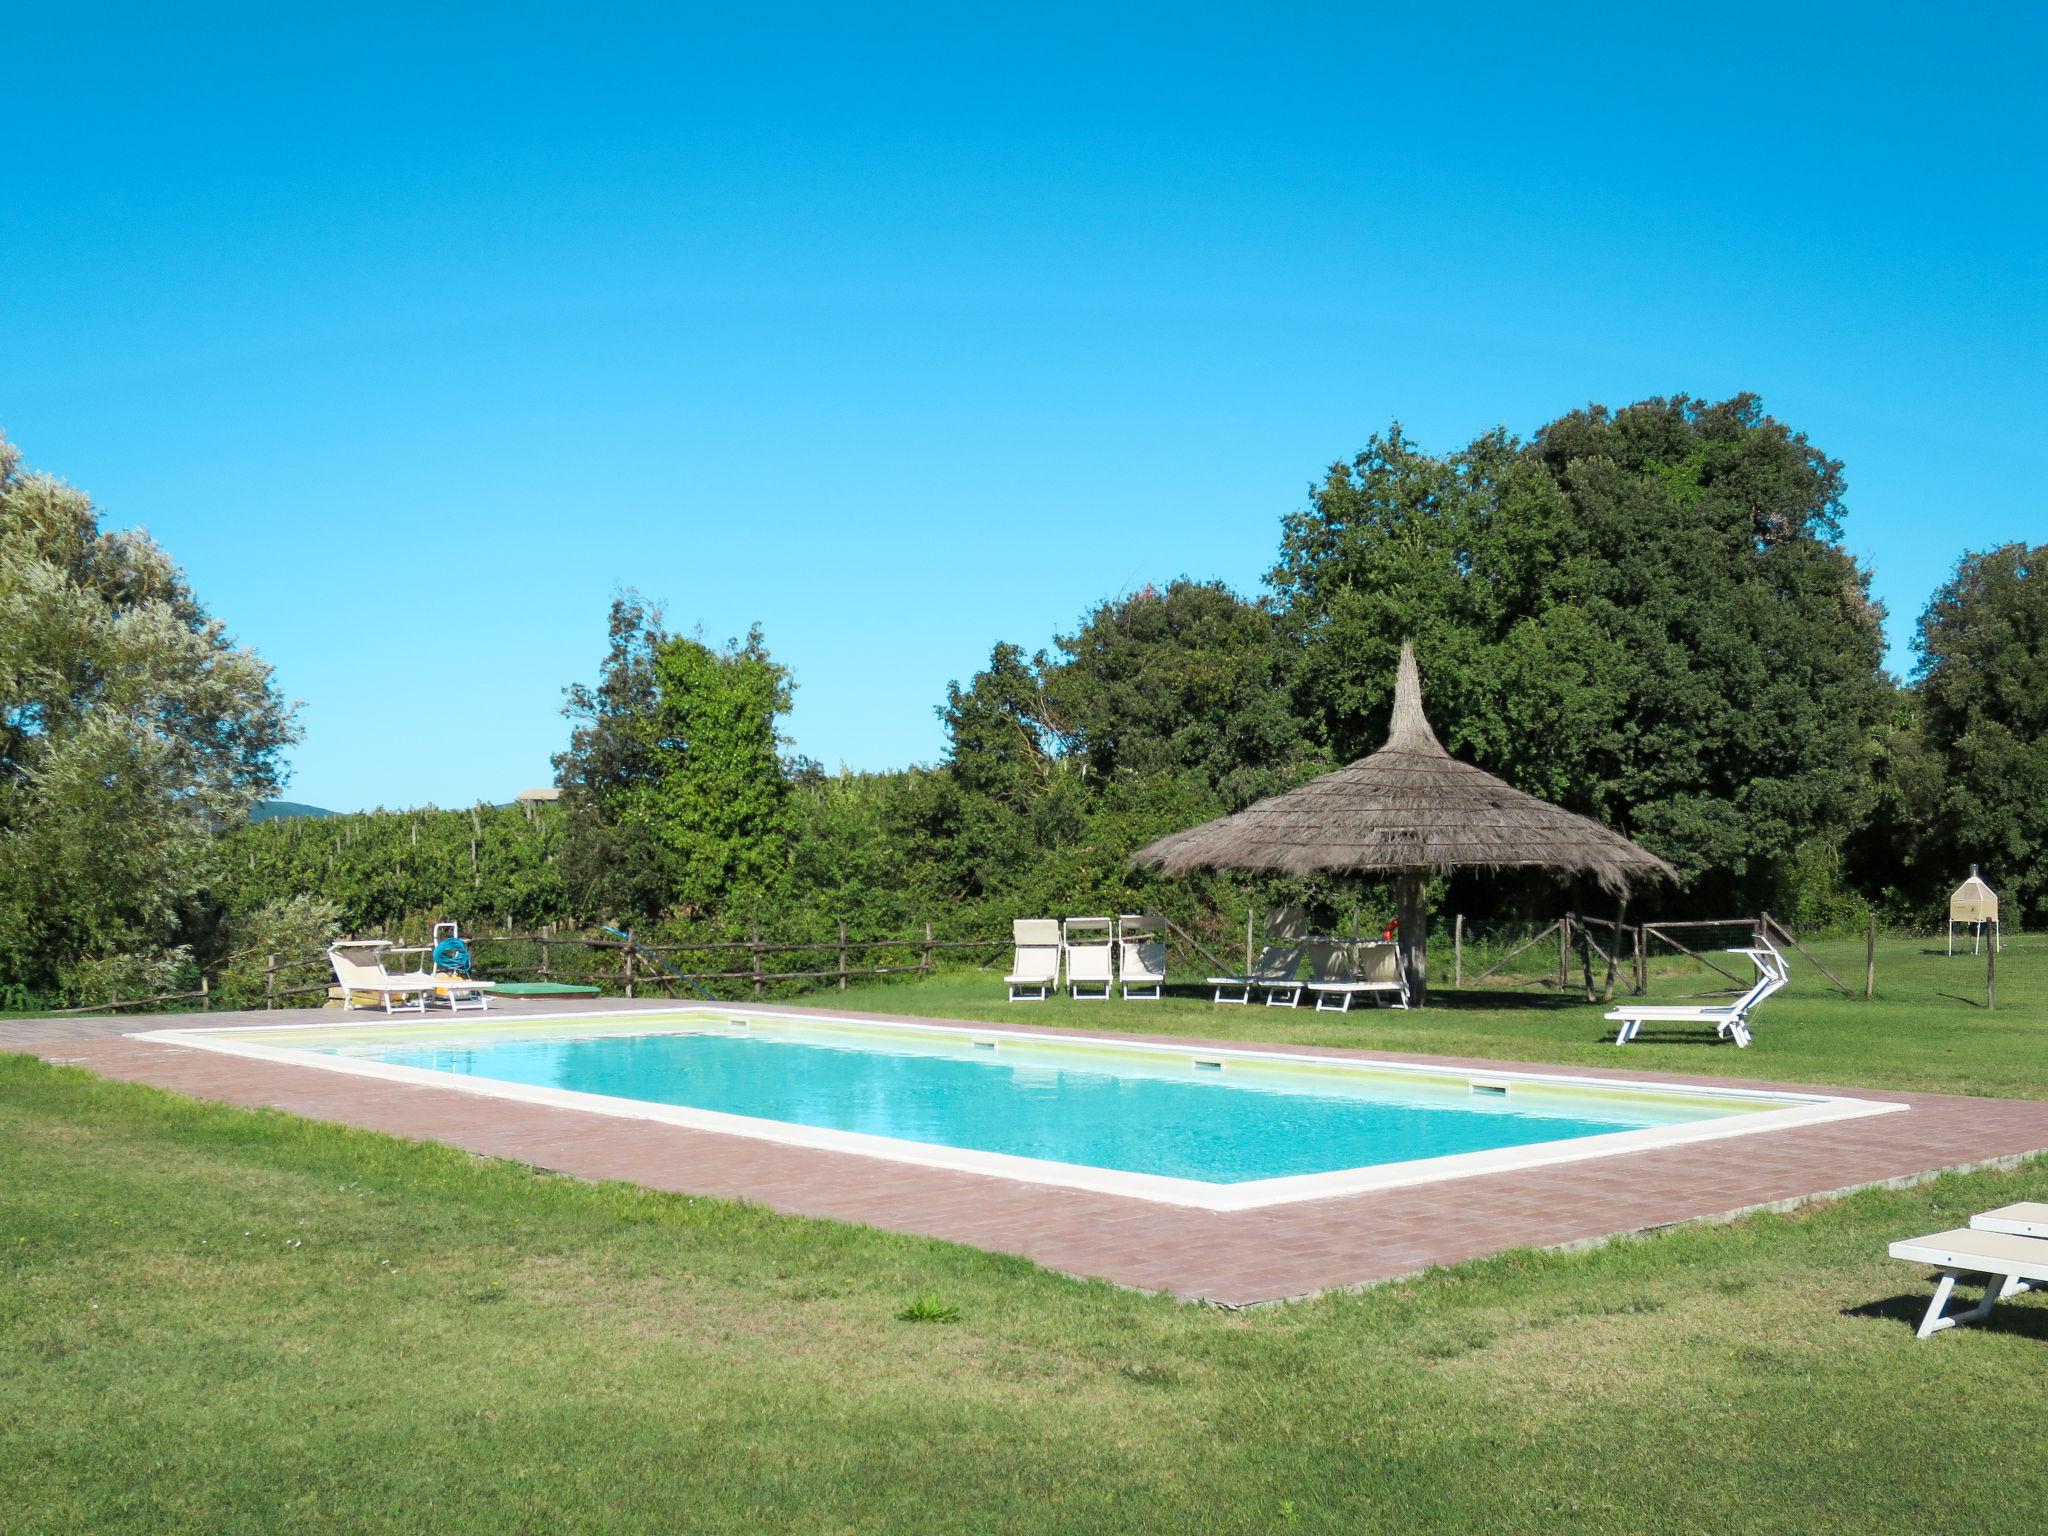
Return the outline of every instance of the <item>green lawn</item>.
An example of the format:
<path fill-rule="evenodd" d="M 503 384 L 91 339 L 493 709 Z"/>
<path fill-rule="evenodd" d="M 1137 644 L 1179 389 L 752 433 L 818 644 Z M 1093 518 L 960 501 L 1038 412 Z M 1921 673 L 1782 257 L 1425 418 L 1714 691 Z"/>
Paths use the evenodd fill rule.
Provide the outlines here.
<path fill-rule="evenodd" d="M 1103 1531 L 2004 1531 L 2048 1504 L 2048 1439 L 2026 1411 L 2048 1370 L 2048 1301 L 2019 1297 L 1988 1327 L 1914 1340 L 1927 1276 L 1883 1257 L 1886 1243 L 2016 1198 L 2048 1199 L 2048 1165 L 1975 1175 L 1570 1255 L 1515 1254 L 1364 1292 L 1237 1315 L 1073 1280 L 970 1249 L 613 1185 L 586 1185 L 432 1146 L 184 1099 L 0 1055 L 0 1531 Z M 1882 1004 L 1826 1003 L 1803 984 L 1768 1008 L 1756 1048 L 1602 1046 L 1596 1010 L 1490 1006 L 1344 1017 L 1188 1003 L 1008 1009 L 986 976 L 846 994 L 862 1006 L 1429 1049 L 1890 1084 L 2041 1092 L 2044 948 L 2014 945 L 1990 1016 L 1943 970 L 1899 954 Z M 920 1296 L 956 1321 L 902 1320 Z"/>
<path fill-rule="evenodd" d="M 1345 1014 L 1299 1009 L 1217 1006 L 1200 986 L 1181 985 L 1160 1001 L 1008 1003 L 1000 970 L 950 973 L 925 981 L 865 987 L 805 1000 L 819 1005 L 916 1015 L 1540 1061 L 1884 1088 L 2022 1097 L 2048 1097 L 2048 934 L 2011 939 L 1998 961 L 1996 1009 L 1984 1008 L 1984 957 L 1945 958 L 1940 940 L 1886 939 L 1879 943 L 1877 996 L 1867 1003 L 1860 996 L 1864 962 L 1863 941 L 1808 944 L 1822 963 L 1858 990 L 1853 1001 L 1834 989 L 1807 961 L 1793 954 L 1789 986 L 1761 1006 L 1751 1048 L 1713 1044 L 1711 1032 L 1614 1048 L 1605 1005 L 1585 1003 L 1583 990 L 1561 995 L 1529 989 L 1431 990 L 1431 1007 L 1413 1012 L 1362 1007 Z M 1655 974 L 1651 990 L 1661 1000 L 1682 1000 L 1731 983 L 1678 958 Z M 1747 961 L 1717 956 L 1746 975 Z"/>

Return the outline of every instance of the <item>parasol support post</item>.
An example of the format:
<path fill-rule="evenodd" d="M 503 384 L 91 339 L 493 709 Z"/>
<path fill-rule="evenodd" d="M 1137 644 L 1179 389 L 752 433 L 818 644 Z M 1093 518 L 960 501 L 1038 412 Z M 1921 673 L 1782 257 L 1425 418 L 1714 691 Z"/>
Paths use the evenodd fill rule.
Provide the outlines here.
<path fill-rule="evenodd" d="M 1426 999 L 1426 954 L 1427 910 L 1425 897 L 1427 876 L 1419 873 L 1402 873 L 1397 882 L 1399 962 L 1408 986 L 1409 1007 L 1420 1008 Z"/>

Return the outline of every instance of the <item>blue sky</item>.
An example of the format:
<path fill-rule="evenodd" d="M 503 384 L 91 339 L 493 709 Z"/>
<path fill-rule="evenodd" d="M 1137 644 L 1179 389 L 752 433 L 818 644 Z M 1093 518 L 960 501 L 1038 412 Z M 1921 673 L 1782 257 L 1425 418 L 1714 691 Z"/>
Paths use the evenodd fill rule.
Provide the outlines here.
<path fill-rule="evenodd" d="M 562 685 L 595 672 L 612 590 L 631 583 L 716 641 L 758 622 L 796 676 L 795 745 L 827 763 L 882 768 L 940 754 L 933 704 L 1002 637 L 1036 649 L 1100 598 L 1182 573 L 1255 589 L 1310 478 L 1394 419 L 1439 449 L 1501 422 L 1522 433 L 1583 402 L 1748 390 L 1848 467 L 1848 545 L 1875 566 L 1901 668 L 1913 619 L 1963 549 L 2048 534 L 2039 458 L 2048 391 L 2048 157 L 2037 88 L 2048 10 L 2002 9 L 1400 8 L 1022 7 L 986 10 L 621 7 L 17 8 L 0 108 L 0 426 L 37 464 L 91 490 L 111 524 L 147 526 L 306 708 L 289 796 L 339 808 L 497 800 L 548 778 Z M 392 729 L 431 700 L 435 726 Z"/>

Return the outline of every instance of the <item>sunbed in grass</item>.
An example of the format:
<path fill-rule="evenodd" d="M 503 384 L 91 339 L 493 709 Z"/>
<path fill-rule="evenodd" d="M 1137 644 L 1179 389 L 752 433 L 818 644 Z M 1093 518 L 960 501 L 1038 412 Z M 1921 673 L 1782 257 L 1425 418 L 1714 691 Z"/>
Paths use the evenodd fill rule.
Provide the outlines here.
<path fill-rule="evenodd" d="M 1107 917 L 1069 917 L 1064 921 L 1063 938 L 1069 991 L 1074 1000 L 1108 1000 L 1113 983 L 1114 923 Z"/>
<path fill-rule="evenodd" d="M 1030 1000 L 1044 1001 L 1059 983 L 1061 935 L 1059 922 L 1052 919 L 1017 919 L 1013 921 L 1014 952 L 1011 973 L 1005 977 L 1010 1001 Z"/>
<path fill-rule="evenodd" d="M 1946 1329 L 1986 1319 L 1999 1301 L 2048 1283 L 2048 1223 L 2048 1204 L 2031 1202 L 2002 1207 L 1973 1218 L 1970 1226 L 1892 1243 L 1888 1251 L 1893 1258 L 1934 1266 L 1942 1275 L 1916 1334 L 1923 1339 Z M 1955 1286 L 1981 1277 L 1984 1292 L 1976 1307 L 1952 1314 L 1947 1309 Z"/>
<path fill-rule="evenodd" d="M 1731 1004 L 1707 1006 L 1655 1005 L 1633 1002 L 1613 1009 L 1604 1018 L 1619 1024 L 1614 1045 L 1624 1045 L 1635 1039 L 1645 1021 L 1659 1025 L 1712 1024 L 1717 1038 L 1732 1037 L 1740 1049 L 1751 1044 L 1750 1016 L 1757 1006 L 1787 983 L 1787 966 L 1782 954 L 1766 943 L 1754 948 L 1733 949 L 1728 952 L 1749 958 L 1758 974 L 1752 986 Z"/>
<path fill-rule="evenodd" d="M 1263 991 L 1266 1006 L 1297 1006 L 1304 985 L 1297 977 L 1303 952 L 1299 945 L 1264 947 L 1258 962 L 1247 976 L 1207 978 L 1216 1003 L 1248 1004 L 1253 989 Z"/>
<path fill-rule="evenodd" d="M 1333 942 L 1318 942 L 1309 947 L 1311 975 L 1307 985 L 1318 1011 L 1348 1011 L 1355 997 L 1371 997 L 1376 1003 L 1384 999 L 1401 1008 L 1407 1007 L 1407 996 L 1396 945 L 1390 942 L 1372 942 L 1349 945 Z"/>
<path fill-rule="evenodd" d="M 1118 918 L 1117 967 L 1121 994 L 1124 999 L 1160 1000 L 1166 976 L 1167 950 L 1163 919 L 1151 915 L 1123 914 Z"/>

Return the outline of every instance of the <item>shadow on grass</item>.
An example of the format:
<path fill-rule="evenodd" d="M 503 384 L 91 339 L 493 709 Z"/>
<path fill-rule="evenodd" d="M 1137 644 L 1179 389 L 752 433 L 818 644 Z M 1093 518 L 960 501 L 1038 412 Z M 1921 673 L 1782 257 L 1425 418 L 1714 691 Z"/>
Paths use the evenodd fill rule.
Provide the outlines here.
<path fill-rule="evenodd" d="M 1481 990 L 1431 987 L 1425 1011 L 1494 1011 L 1565 1012 L 1573 1010 L 1588 1010 L 1602 1005 L 1587 1002 L 1582 993 L 1492 992 Z"/>
<path fill-rule="evenodd" d="M 2032 1292 L 2002 1301 L 1986 1319 L 1961 1327 L 2048 1342 L 2048 1308 L 2027 1304 L 2036 1297 Z M 1915 1332 L 1924 1316 L 1939 1275 L 1930 1272 L 1925 1291 L 1901 1295 L 1842 1309 L 1839 1315 L 1848 1318 L 1892 1322 Z M 1962 1311 L 1975 1304 L 1976 1296 L 1974 1289 L 1951 1302 L 1951 1311 Z"/>
<path fill-rule="evenodd" d="M 1632 1043 L 1674 1045 L 1689 1045 L 1705 1047 L 1734 1047 L 1734 1040 L 1718 1035 L 1710 1022 L 1687 1027 L 1683 1025 L 1653 1030 L 1645 1027 L 1632 1038 Z M 1611 1043 L 1614 1034 L 1610 1029 L 1598 1038 Z"/>

